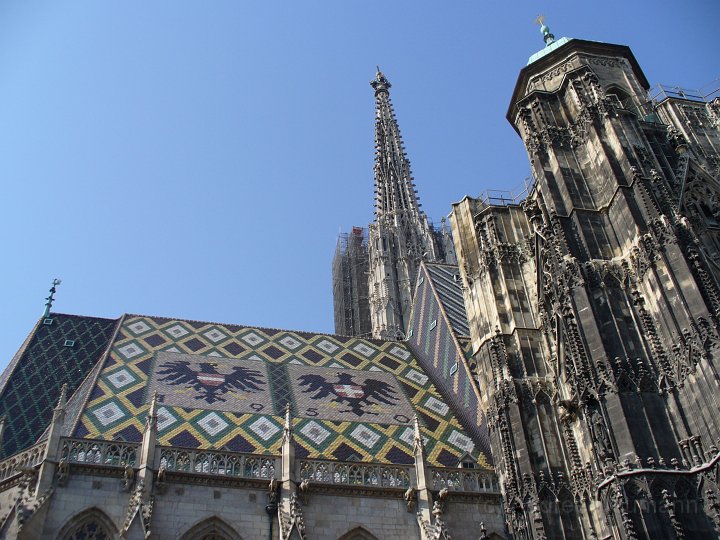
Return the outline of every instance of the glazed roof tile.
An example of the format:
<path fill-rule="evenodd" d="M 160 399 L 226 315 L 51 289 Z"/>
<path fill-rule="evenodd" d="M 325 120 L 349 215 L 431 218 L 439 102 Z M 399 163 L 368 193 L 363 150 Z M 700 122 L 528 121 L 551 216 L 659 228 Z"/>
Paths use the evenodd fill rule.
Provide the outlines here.
<path fill-rule="evenodd" d="M 332 335 L 143 316 L 125 315 L 73 432 L 77 436 L 105 439 L 140 439 L 152 392 L 159 392 L 158 445 L 216 448 L 264 454 L 279 454 L 284 405 L 291 404 L 298 455 L 316 458 L 410 464 L 413 460 L 412 416 L 419 415 L 430 464 L 455 466 L 466 451 L 487 468 L 489 460 L 463 428 L 452 410 L 405 343 Z"/>
<path fill-rule="evenodd" d="M 453 331 L 458 336 L 470 336 L 467 316 L 462 293 L 459 268 L 455 265 L 450 265 L 434 263 L 425 263 L 429 276 L 433 283 L 439 301 L 443 307 Z"/>

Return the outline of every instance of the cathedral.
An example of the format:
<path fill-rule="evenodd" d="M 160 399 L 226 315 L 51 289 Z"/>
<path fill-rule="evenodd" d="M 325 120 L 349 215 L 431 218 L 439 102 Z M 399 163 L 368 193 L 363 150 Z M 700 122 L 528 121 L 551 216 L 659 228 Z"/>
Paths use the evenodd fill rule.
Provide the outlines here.
<path fill-rule="evenodd" d="M 340 237 L 333 262 L 335 335 L 131 314 L 109 319 L 53 312 L 55 281 L 44 312 L 0 378 L 0 538 L 87 540 L 158 538 L 191 540 L 281 539 L 547 539 L 711 539 L 720 535 L 720 408 L 717 400 L 720 372 L 720 97 L 662 88 L 654 92 L 628 46 L 554 36 L 542 25 L 544 48 L 531 56 L 519 75 L 506 116 L 526 147 L 534 177 L 524 198 L 467 198 L 448 206 L 449 216 L 436 227 L 423 212 L 391 101 L 389 80 L 379 69 L 371 84 L 375 99 L 374 222 Z"/>

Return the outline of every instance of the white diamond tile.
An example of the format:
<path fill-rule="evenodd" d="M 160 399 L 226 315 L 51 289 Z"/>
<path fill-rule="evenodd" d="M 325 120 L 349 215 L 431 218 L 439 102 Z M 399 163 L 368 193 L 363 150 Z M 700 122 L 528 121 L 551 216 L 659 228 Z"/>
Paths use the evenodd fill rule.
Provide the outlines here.
<path fill-rule="evenodd" d="M 286 336 L 280 340 L 279 343 L 292 350 L 294 350 L 301 346 L 301 342 L 295 339 L 290 336 Z"/>
<path fill-rule="evenodd" d="M 414 369 L 410 369 L 405 376 L 406 378 L 421 385 L 425 385 L 428 381 L 428 377 L 424 374 Z"/>
<path fill-rule="evenodd" d="M 186 335 L 190 332 L 181 325 L 177 324 L 173 326 L 166 329 L 165 332 L 175 338 L 179 338 Z"/>
<path fill-rule="evenodd" d="M 215 344 L 227 338 L 227 334 L 224 333 L 219 330 L 214 328 L 202 334 Z"/>
<path fill-rule="evenodd" d="M 366 447 L 370 449 L 377 443 L 380 438 L 380 435 L 373 431 L 362 425 L 358 425 L 350 434 L 354 439 Z"/>
<path fill-rule="evenodd" d="M 296 358 L 293 358 L 287 362 L 290 364 L 303 365 L 303 362 L 302 362 Z"/>
<path fill-rule="evenodd" d="M 331 432 L 321 426 L 321 425 L 314 421 L 310 421 L 299 431 L 304 435 L 316 444 L 322 444 L 327 437 L 331 435 Z"/>
<path fill-rule="evenodd" d="M 264 342 L 265 340 L 254 332 L 250 332 L 240 338 L 247 343 L 252 346 L 256 346 L 259 344 Z"/>
<path fill-rule="evenodd" d="M 157 413 L 157 426 L 159 430 L 163 430 L 172 425 L 178 421 L 176 417 L 165 407 L 161 407 Z"/>
<path fill-rule="evenodd" d="M 414 440 L 414 429 L 412 428 L 406 428 L 400 436 L 399 439 L 404 442 L 410 446 L 413 446 Z"/>
<path fill-rule="evenodd" d="M 280 428 L 262 416 L 248 427 L 254 432 L 262 439 L 266 442 L 268 440 L 280 430 Z"/>
<path fill-rule="evenodd" d="M 358 343 L 351 348 L 361 354 L 367 358 L 371 357 L 376 351 L 375 349 L 363 343 Z"/>
<path fill-rule="evenodd" d="M 126 415 L 115 402 L 110 402 L 93 411 L 93 413 L 101 424 L 105 426 L 122 418 Z"/>
<path fill-rule="evenodd" d="M 414 444 L 414 428 L 406 428 L 400 436 L 400 440 L 401 440 L 407 444 L 412 447 Z M 422 436 L 423 442 L 428 445 L 429 442 L 429 437 Z"/>
<path fill-rule="evenodd" d="M 340 364 L 337 362 L 332 362 L 332 363 L 328 365 L 328 367 L 339 368 L 345 368 L 345 366 Z"/>
<path fill-rule="evenodd" d="M 142 321 L 138 321 L 131 324 L 127 327 L 136 335 L 139 335 L 151 329 L 149 325 Z"/>
<path fill-rule="evenodd" d="M 410 353 L 406 350 L 403 349 L 398 346 L 394 346 L 389 352 L 395 356 L 400 358 L 407 361 L 410 356 Z"/>
<path fill-rule="evenodd" d="M 383 372 L 384 370 L 374 365 L 369 367 L 369 371 Z"/>
<path fill-rule="evenodd" d="M 126 369 L 122 369 L 108 376 L 107 378 L 113 386 L 117 389 L 122 388 L 136 381 L 136 377 L 135 377 Z"/>
<path fill-rule="evenodd" d="M 338 346 L 327 340 L 322 340 L 316 344 L 317 347 L 324 351 L 328 353 L 333 353 L 340 348 Z"/>
<path fill-rule="evenodd" d="M 215 436 L 226 428 L 230 425 L 222 418 L 216 413 L 212 412 L 197 422 L 199 426 L 203 428 L 210 436 Z"/>
<path fill-rule="evenodd" d="M 440 401 L 433 397 L 429 397 L 426 401 L 424 405 L 430 409 L 443 416 L 447 414 L 450 408 L 444 403 Z"/>
<path fill-rule="evenodd" d="M 170 352 L 181 353 L 180 349 L 174 346 L 173 346 L 163 350 Z"/>
<path fill-rule="evenodd" d="M 473 451 L 475 446 L 472 440 L 468 437 L 464 435 L 456 430 L 453 430 L 451 434 L 448 438 L 448 442 L 449 442 L 458 448 L 465 451 L 469 453 Z"/>
<path fill-rule="evenodd" d="M 212 357 L 222 357 L 222 355 L 216 351 L 213 351 L 209 353 L 208 352 L 207 356 Z"/>
<path fill-rule="evenodd" d="M 119 351 L 126 359 L 131 359 L 143 353 L 143 349 L 136 344 L 130 343 L 120 348 Z"/>

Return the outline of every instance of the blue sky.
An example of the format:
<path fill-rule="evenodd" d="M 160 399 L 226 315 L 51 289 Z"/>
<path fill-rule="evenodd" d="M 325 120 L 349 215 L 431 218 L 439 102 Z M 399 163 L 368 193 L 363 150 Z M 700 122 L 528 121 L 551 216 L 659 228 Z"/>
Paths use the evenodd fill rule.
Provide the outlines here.
<path fill-rule="evenodd" d="M 394 0 L 153 2 L 24 0 L 0 3 L 0 246 L 0 365 L 5 366 L 43 311 L 43 301 L 53 277 L 63 278 L 55 307 L 58 312 L 114 317 L 126 312 L 252 325 L 331 332 L 333 328 L 330 266 L 338 230 L 366 224 L 372 217 L 373 93 L 368 84 L 378 63 L 393 84 L 391 93 L 425 211 L 435 222 L 448 213 L 452 202 L 487 189 L 515 189 L 530 172 L 523 146 L 504 117 L 518 73 L 531 54 L 543 46 L 534 18 L 543 11 L 554 34 L 630 45 L 650 82 L 699 88 L 720 76 L 716 54 L 720 3 L 715 0 L 676 2 L 510 2 Z"/>

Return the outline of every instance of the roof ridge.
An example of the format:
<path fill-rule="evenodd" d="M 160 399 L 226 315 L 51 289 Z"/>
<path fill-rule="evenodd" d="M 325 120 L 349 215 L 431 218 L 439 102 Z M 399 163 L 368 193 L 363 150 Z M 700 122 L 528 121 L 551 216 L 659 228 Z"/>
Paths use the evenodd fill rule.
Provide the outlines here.
<path fill-rule="evenodd" d="M 48 317 L 41 317 L 40 320 L 47 318 L 52 318 L 52 316 L 57 316 L 77 318 L 90 319 L 102 320 L 111 321 L 117 321 L 119 318 L 107 317 L 101 317 L 89 315 L 72 314 L 68 313 L 55 312 L 50 312 Z"/>
<path fill-rule="evenodd" d="M 311 334 L 321 336 L 336 337 L 345 338 L 358 339 L 374 343 L 404 343 L 404 341 L 387 340 L 344 335 L 335 333 L 331 333 L 308 330 L 301 330 L 263 326 L 213 321 L 206 321 L 194 319 L 166 316 L 141 314 L 135 313 L 124 313 L 123 317 L 159 318 L 192 323 L 213 324 L 227 326 L 237 326 L 243 328 L 247 328 L 259 330 L 266 330 L 288 332 L 299 334 Z"/>

